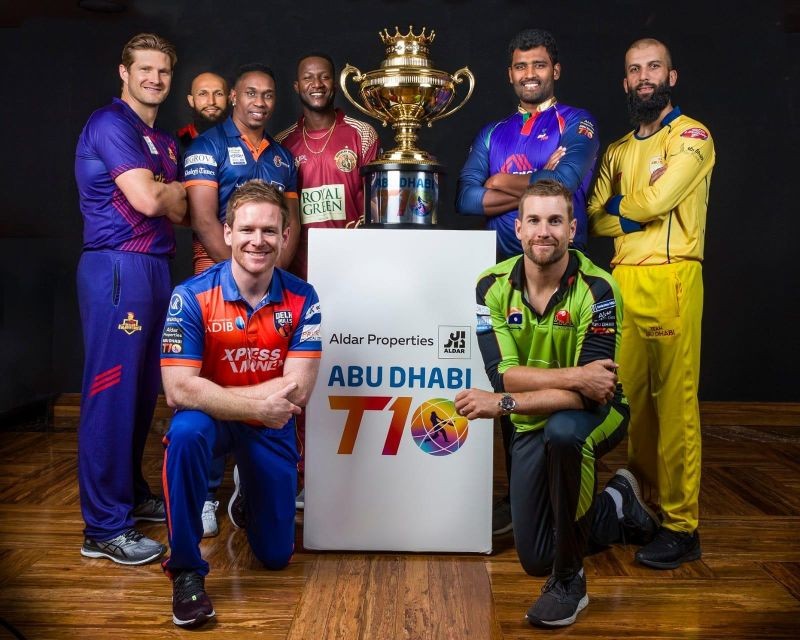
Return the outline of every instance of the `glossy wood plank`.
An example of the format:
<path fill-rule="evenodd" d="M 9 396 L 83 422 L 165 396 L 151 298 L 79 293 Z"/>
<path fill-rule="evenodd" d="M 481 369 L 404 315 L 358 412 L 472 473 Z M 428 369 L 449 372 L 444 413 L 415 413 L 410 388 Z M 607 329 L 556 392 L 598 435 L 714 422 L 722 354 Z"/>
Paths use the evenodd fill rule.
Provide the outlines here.
<path fill-rule="evenodd" d="M 705 406 L 703 481 L 701 495 L 702 559 L 673 571 L 652 571 L 633 562 L 635 547 L 616 546 L 586 558 L 585 567 L 591 603 L 574 626 L 547 635 L 595 638 L 796 638 L 800 617 L 800 435 L 791 405 L 775 409 L 750 403 L 746 406 Z M 521 639 L 542 635 L 527 624 L 523 617 L 545 580 L 525 575 L 519 564 L 511 535 L 496 537 L 493 555 L 314 553 L 302 549 L 302 513 L 298 516 L 297 551 L 288 569 L 274 573 L 261 568 L 248 546 L 245 532 L 233 529 L 224 511 L 232 486 L 230 465 L 219 493 L 220 536 L 202 541 L 201 550 L 213 569 L 206 583 L 219 618 L 196 634 L 206 638 L 383 639 Z M 79 556 L 82 524 L 77 488 L 76 413 L 49 432 L 0 432 L 0 615 L 30 639 L 84 638 L 106 640 L 187 637 L 171 623 L 171 586 L 158 566 L 124 567 Z M 161 437 L 169 418 L 159 417 L 148 442 L 143 469 L 154 488 L 160 487 Z M 599 463 L 600 485 L 627 460 L 624 443 Z M 497 437 L 495 459 L 495 496 L 505 493 L 505 475 Z M 166 541 L 164 525 L 150 522 L 141 527 L 150 536 Z"/>

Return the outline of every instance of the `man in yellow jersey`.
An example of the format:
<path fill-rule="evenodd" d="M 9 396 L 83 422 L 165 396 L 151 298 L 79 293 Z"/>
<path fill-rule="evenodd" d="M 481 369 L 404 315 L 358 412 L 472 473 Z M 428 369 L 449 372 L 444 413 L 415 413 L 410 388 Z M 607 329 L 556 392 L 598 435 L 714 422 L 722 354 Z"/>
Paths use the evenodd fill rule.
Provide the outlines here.
<path fill-rule="evenodd" d="M 625 307 L 619 374 L 631 407 L 629 434 L 629 462 L 631 469 L 655 489 L 665 518 L 655 538 L 636 553 L 637 561 L 652 568 L 670 569 L 700 557 L 701 549 L 697 531 L 701 460 L 701 441 L 697 391 L 699 380 L 701 323 L 703 300 L 702 264 L 710 180 L 715 158 L 714 144 L 707 128 L 672 105 L 671 93 L 678 79 L 665 44 L 650 38 L 635 41 L 626 51 L 624 87 L 634 130 L 607 147 L 588 206 L 590 233 L 614 238 L 613 275 L 619 284 Z"/>

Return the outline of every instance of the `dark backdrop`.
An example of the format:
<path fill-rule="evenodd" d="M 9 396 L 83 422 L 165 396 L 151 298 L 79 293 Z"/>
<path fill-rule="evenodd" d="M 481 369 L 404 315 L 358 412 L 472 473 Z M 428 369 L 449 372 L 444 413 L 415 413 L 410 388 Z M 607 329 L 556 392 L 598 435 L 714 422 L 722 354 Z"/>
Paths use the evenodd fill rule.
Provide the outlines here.
<path fill-rule="evenodd" d="M 522 27 L 543 27 L 557 35 L 563 74 L 555 93 L 562 102 L 588 108 L 598 118 L 601 149 L 628 130 L 621 80 L 624 51 L 633 38 L 650 35 L 669 43 L 679 76 L 675 102 L 710 128 L 717 146 L 707 230 L 701 397 L 706 400 L 793 401 L 800 399 L 791 358 L 799 354 L 798 272 L 793 247 L 797 246 L 798 48 L 797 2 L 640 2 L 406 1 L 264 2 L 195 0 L 119 0 L 120 13 L 93 13 L 70 1 L 4 3 L 0 29 L 0 57 L 5 63 L 0 115 L 6 126 L 2 144 L 2 206 L 0 216 L 0 284 L 0 413 L 54 393 L 79 391 L 83 354 L 74 279 L 81 242 L 81 221 L 72 169 L 76 140 L 89 114 L 119 92 L 117 69 L 122 44 L 137 31 L 155 31 L 176 43 L 179 56 L 172 93 L 160 112 L 159 125 L 172 131 L 189 118 L 185 95 L 192 76 L 210 68 L 229 77 L 240 63 L 260 60 L 277 70 L 278 106 L 268 129 L 276 133 L 297 117 L 298 107 L 291 85 L 296 58 L 310 49 L 330 51 L 340 67 L 348 61 L 364 71 L 375 68 L 384 55 L 377 33 L 385 27 L 425 26 L 438 32 L 431 53 L 436 67 L 451 72 L 467 64 L 477 78 L 477 90 L 464 110 L 422 132 L 421 146 L 435 153 L 449 169 L 447 225 L 479 229 L 482 219 L 458 217 L 452 210 L 456 177 L 473 136 L 484 122 L 505 116 L 515 108 L 514 95 L 507 82 L 506 42 Z M 190 274 L 188 232 L 182 231 L 173 275 L 177 280 Z M 607 266 L 611 244 L 597 240 L 590 246 L 594 261 Z M 379 130 L 385 149 L 393 142 L 390 130 Z M 339 96 L 336 102 L 354 116 L 362 117 Z"/>

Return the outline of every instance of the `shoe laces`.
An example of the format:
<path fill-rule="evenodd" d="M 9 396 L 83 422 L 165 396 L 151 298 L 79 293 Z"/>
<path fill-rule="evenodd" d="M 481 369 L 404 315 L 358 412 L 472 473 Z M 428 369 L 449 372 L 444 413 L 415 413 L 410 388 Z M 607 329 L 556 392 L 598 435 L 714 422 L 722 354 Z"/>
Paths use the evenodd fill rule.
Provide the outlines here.
<path fill-rule="evenodd" d="M 174 599 L 180 602 L 191 600 L 196 596 L 204 593 L 204 577 L 193 571 L 187 571 L 180 574 L 174 579 Z"/>
<path fill-rule="evenodd" d="M 127 531 L 120 536 L 123 538 L 123 543 L 136 543 L 140 541 L 144 537 L 143 533 L 133 528 L 132 528 Z"/>
<path fill-rule="evenodd" d="M 205 501 L 203 509 L 203 516 L 206 516 L 210 514 L 214 515 L 219 505 L 219 501 Z"/>
<path fill-rule="evenodd" d="M 551 574 L 548 578 L 545 584 L 541 589 L 541 594 L 550 593 L 558 602 L 563 602 L 567 600 L 569 596 L 570 587 L 573 581 L 578 577 L 577 574 L 568 579 L 558 579 L 555 575 Z"/>

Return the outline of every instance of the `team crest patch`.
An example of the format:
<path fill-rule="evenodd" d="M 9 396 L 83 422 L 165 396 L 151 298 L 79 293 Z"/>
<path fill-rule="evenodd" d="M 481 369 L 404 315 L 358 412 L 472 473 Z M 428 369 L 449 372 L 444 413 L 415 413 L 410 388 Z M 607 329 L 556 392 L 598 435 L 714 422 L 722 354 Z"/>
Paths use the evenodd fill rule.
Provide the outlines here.
<path fill-rule="evenodd" d="M 127 317 L 118 325 L 118 329 L 123 331 L 129 335 L 132 335 L 136 332 L 142 330 L 142 326 L 139 323 L 138 319 L 135 318 L 134 312 L 127 312 Z"/>
<path fill-rule="evenodd" d="M 565 327 L 574 326 L 571 321 L 571 317 L 568 310 L 562 309 L 555 313 L 553 325 L 558 326 L 563 326 Z"/>
<path fill-rule="evenodd" d="M 356 167 L 357 161 L 356 153 L 346 147 L 335 154 L 334 159 L 336 165 L 339 170 L 343 172 L 350 172 Z"/>
<path fill-rule="evenodd" d="M 507 325 L 511 328 L 520 328 L 523 323 L 523 316 L 522 311 L 512 306 L 509 310 L 507 317 Z"/>
<path fill-rule="evenodd" d="M 695 139 L 705 140 L 708 139 L 708 133 L 703 129 L 698 127 L 694 127 L 686 130 L 681 133 L 680 136 Z"/>
<path fill-rule="evenodd" d="M 276 167 L 279 168 L 283 165 L 285 165 L 279 154 L 275 154 L 273 158 L 273 162 Z"/>
<path fill-rule="evenodd" d="M 274 312 L 274 326 L 279 335 L 286 338 L 290 337 L 293 327 L 293 321 L 292 312 L 288 310 L 278 311 Z"/>

